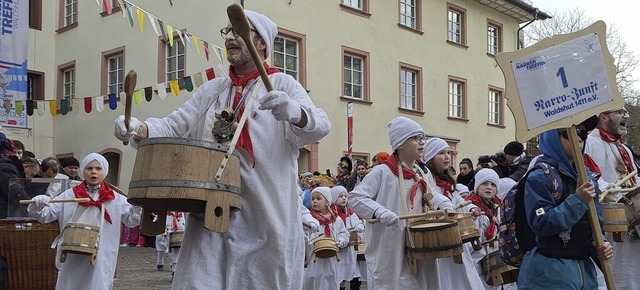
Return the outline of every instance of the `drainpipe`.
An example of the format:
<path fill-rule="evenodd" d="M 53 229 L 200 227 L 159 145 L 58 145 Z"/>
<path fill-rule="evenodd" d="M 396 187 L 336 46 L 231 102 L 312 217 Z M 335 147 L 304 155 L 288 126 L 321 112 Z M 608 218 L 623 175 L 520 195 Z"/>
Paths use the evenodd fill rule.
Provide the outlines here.
<path fill-rule="evenodd" d="M 539 10 L 538 8 L 535 8 L 534 18 L 523 26 L 518 29 L 517 32 L 517 36 L 518 50 L 521 49 L 520 32 L 526 27 L 532 23 L 536 20 L 537 20 L 537 17 Z"/>

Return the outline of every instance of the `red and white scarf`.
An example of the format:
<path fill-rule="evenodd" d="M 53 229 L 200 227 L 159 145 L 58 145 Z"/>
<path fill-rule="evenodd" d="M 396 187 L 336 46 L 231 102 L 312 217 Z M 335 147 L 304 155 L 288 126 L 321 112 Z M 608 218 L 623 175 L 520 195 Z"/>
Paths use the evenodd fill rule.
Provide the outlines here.
<path fill-rule="evenodd" d="M 100 184 L 98 200 L 97 201 L 92 198 L 87 191 L 87 185 L 85 180 L 82 183 L 72 188 L 76 198 L 88 198 L 91 200 L 88 202 L 83 202 L 78 204 L 85 207 L 94 206 L 101 208 L 103 203 L 115 199 L 115 195 L 113 190 L 107 185 L 105 181 Z M 105 219 L 108 223 L 112 224 L 112 220 L 109 213 L 105 207 Z"/>

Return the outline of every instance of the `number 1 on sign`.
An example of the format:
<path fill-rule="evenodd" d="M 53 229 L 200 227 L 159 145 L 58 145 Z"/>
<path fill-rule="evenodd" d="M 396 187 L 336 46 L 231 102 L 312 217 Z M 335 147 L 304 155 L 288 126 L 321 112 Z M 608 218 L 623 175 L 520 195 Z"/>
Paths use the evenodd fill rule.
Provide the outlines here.
<path fill-rule="evenodd" d="M 556 76 L 560 77 L 562 82 L 563 88 L 567 88 L 568 87 L 568 83 L 567 81 L 565 72 L 564 67 L 560 67 L 556 74 Z"/>

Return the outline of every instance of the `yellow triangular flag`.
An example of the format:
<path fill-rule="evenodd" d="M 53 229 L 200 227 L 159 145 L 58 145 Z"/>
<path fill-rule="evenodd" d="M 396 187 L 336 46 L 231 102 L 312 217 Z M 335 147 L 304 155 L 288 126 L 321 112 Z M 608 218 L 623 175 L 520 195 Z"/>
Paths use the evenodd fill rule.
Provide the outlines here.
<path fill-rule="evenodd" d="M 144 15 L 142 11 L 138 8 L 136 8 L 136 11 L 139 25 L 141 32 L 144 32 Z"/>
<path fill-rule="evenodd" d="M 49 101 L 50 109 L 50 113 L 53 117 L 54 116 L 57 114 L 57 100 L 51 100 Z"/>
<path fill-rule="evenodd" d="M 178 80 L 170 80 L 169 82 L 172 94 L 175 96 L 178 96 L 180 92 L 180 90 Z"/>
<path fill-rule="evenodd" d="M 140 90 L 135 90 L 133 94 L 133 100 L 136 105 L 138 105 L 142 103 L 142 95 Z"/>
<path fill-rule="evenodd" d="M 173 27 L 170 25 L 168 24 L 166 25 L 167 29 L 167 38 L 169 39 L 169 43 L 172 48 L 173 46 Z"/>
<path fill-rule="evenodd" d="M 192 35 L 193 42 L 195 46 L 197 54 L 200 54 L 199 40 L 198 39 L 195 35 Z"/>

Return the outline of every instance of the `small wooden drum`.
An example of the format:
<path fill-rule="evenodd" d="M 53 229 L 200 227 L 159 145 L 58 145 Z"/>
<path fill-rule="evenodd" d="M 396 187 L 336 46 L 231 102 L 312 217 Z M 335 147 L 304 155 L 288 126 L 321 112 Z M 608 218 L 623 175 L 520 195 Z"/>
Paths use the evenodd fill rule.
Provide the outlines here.
<path fill-rule="evenodd" d="M 357 261 L 366 261 L 365 254 L 365 244 L 359 244 L 355 246 L 356 251 L 356 255 Z"/>
<path fill-rule="evenodd" d="M 619 202 L 624 204 L 624 206 L 628 223 L 628 232 L 635 232 L 635 227 L 640 224 L 640 188 L 637 188 L 627 193 L 623 198 L 621 198 Z M 635 233 L 635 236 L 638 236 L 639 233 Z"/>
<path fill-rule="evenodd" d="M 409 225 L 407 235 L 405 239 L 408 255 L 410 259 L 420 260 L 441 258 L 454 257 L 455 263 L 462 263 L 461 256 L 463 249 L 457 220 L 442 219 L 444 220 L 431 220 L 414 222 Z"/>
<path fill-rule="evenodd" d="M 91 265 L 95 265 L 99 242 L 100 227 L 95 225 L 76 223 L 67 223 L 63 231 L 60 261 L 65 262 L 67 253 L 91 256 L 91 260 L 90 261 Z"/>
<path fill-rule="evenodd" d="M 170 232 L 169 235 L 169 248 L 176 248 L 181 247 L 182 242 L 184 233 L 183 231 L 178 231 L 176 232 Z"/>
<path fill-rule="evenodd" d="M 461 238 L 463 243 L 471 242 L 474 250 L 478 251 L 482 249 L 480 242 L 480 233 L 476 226 L 470 213 L 456 213 L 452 218 L 458 221 L 458 225 L 460 232 Z"/>
<path fill-rule="evenodd" d="M 320 238 L 314 241 L 314 248 L 313 253 L 316 258 L 328 258 L 337 257 L 338 252 L 338 248 L 336 244 L 332 239 L 328 238 Z M 338 260 L 339 262 L 339 257 Z"/>
<path fill-rule="evenodd" d="M 350 236 L 348 245 L 351 246 L 353 246 L 358 245 L 359 241 L 358 235 L 357 232 L 353 231 L 350 231 Z"/>
<path fill-rule="evenodd" d="M 481 263 L 485 280 L 488 285 L 495 286 L 517 282 L 519 270 L 515 267 L 505 264 L 503 260 L 502 260 L 498 251 L 495 251 L 482 258 Z"/>
<path fill-rule="evenodd" d="M 230 156 L 220 180 L 216 181 L 216 170 L 222 163 L 229 147 L 218 143 L 202 140 L 179 138 L 150 138 L 142 140 L 139 144 L 129 187 L 128 201 L 143 208 L 140 229 L 146 235 L 158 235 L 164 233 L 165 229 L 166 214 L 167 210 L 198 213 L 204 213 L 204 226 L 209 230 L 221 233 L 228 231 L 230 214 L 232 210 L 240 210 L 240 161 L 236 151 Z"/>

